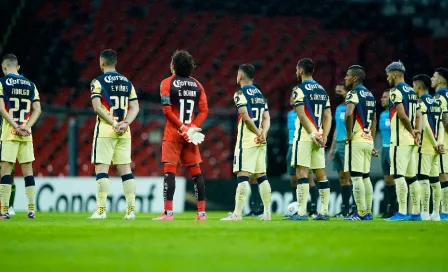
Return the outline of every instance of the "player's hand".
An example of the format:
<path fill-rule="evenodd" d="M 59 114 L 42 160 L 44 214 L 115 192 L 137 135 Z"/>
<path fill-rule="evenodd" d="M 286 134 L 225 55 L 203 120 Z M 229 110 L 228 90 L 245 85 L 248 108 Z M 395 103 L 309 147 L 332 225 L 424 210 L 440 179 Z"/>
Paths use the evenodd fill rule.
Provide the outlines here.
<path fill-rule="evenodd" d="M 438 145 L 434 147 L 436 151 L 440 154 L 444 154 L 445 152 L 444 145 L 442 144 L 438 144 Z"/>
<path fill-rule="evenodd" d="M 319 147 L 322 147 L 322 135 L 320 133 L 316 132 L 315 131 L 314 135 L 315 136 L 311 135 L 310 136 L 310 137 L 315 144 Z"/>
<path fill-rule="evenodd" d="M 414 131 L 414 142 L 419 148 L 421 145 L 421 133 L 418 131 Z"/>
<path fill-rule="evenodd" d="M 31 134 L 31 130 L 29 128 L 29 130 L 23 126 L 18 126 L 16 129 L 16 135 L 21 136 L 29 136 Z"/>
<path fill-rule="evenodd" d="M 255 142 L 258 144 L 266 144 L 267 142 L 267 133 L 265 131 L 261 130 L 261 133 L 256 137 Z"/>
<path fill-rule="evenodd" d="M 379 157 L 379 150 L 373 149 L 372 150 L 371 155 L 374 157 Z"/>
<path fill-rule="evenodd" d="M 329 160 L 333 160 L 334 153 L 334 149 L 330 149 L 329 153 L 328 154 L 328 158 Z"/>
<path fill-rule="evenodd" d="M 320 142 L 320 146 L 321 148 L 325 148 L 326 147 L 327 139 L 326 138 L 322 136 Z"/>
<path fill-rule="evenodd" d="M 347 144 L 352 140 L 353 136 L 353 134 L 349 135 L 347 135 L 347 138 L 345 140 L 345 144 Z"/>
<path fill-rule="evenodd" d="M 129 123 L 126 121 L 122 121 L 118 123 L 114 128 L 115 132 L 120 136 L 124 134 L 128 129 L 129 127 Z"/>
<path fill-rule="evenodd" d="M 189 143 L 192 143 L 191 138 L 194 134 L 198 133 L 203 130 L 202 129 L 197 127 L 194 125 L 182 125 L 179 129 L 179 134 L 181 135 L 183 139 Z M 202 137 L 203 136 L 197 135 L 195 136 L 200 137 Z M 202 132 L 201 134 L 203 135 Z M 203 140 L 202 138 L 202 140 L 201 143 Z M 199 137 L 198 139 L 200 139 Z"/>

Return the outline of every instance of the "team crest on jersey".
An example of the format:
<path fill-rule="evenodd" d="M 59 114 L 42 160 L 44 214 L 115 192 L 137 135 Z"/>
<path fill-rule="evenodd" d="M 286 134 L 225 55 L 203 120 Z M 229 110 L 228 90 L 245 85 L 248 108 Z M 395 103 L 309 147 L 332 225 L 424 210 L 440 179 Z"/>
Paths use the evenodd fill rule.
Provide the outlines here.
<path fill-rule="evenodd" d="M 244 93 L 242 92 L 244 91 L 241 90 L 237 91 L 238 96 L 239 95 L 242 95 Z"/>

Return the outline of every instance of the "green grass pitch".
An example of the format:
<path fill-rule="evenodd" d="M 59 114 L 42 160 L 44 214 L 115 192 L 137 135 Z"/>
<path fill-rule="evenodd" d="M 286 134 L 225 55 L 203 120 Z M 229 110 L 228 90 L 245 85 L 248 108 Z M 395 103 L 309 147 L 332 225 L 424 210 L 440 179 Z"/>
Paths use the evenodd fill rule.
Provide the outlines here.
<path fill-rule="evenodd" d="M 254 218 L 246 218 L 242 221 L 234 222 L 220 222 L 219 218 L 224 217 L 226 213 L 208 213 L 209 221 L 195 222 L 193 213 L 176 214 L 176 221 L 152 221 L 153 214 L 137 214 L 137 219 L 133 221 L 122 220 L 123 214 L 108 214 L 108 219 L 95 221 L 86 220 L 87 214 L 77 214 L 37 213 L 38 219 L 32 220 L 27 219 L 25 214 L 20 213 L 9 220 L 0 221 L 1 244 L 3 261 L 1 267 L 3 271 L 113 271 L 248 271 L 252 272 L 273 271 L 448 271 L 448 246 L 448 222 L 386 222 L 380 219 L 370 222 L 346 222 L 342 220 L 333 220 L 329 222 L 306 222 L 282 221 L 277 215 L 272 222 L 261 222 Z"/>

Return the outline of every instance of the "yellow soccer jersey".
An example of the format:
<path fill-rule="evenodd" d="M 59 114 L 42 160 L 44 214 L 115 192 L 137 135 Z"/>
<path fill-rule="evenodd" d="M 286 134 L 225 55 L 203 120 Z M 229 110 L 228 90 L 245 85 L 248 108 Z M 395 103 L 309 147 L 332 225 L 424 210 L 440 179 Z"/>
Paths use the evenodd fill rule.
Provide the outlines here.
<path fill-rule="evenodd" d="M 239 91 L 234 94 L 234 101 L 237 109 L 243 106 L 247 108 L 249 115 L 253 120 L 256 126 L 260 129 L 263 120 L 263 116 L 264 112 L 268 111 L 268 105 L 266 100 L 259 89 L 252 85 L 244 85 Z M 256 135 L 250 130 L 242 119 L 240 115 L 238 115 L 238 130 L 236 146 L 237 149 L 245 149 L 249 148 L 262 145 L 255 143 Z"/>
<path fill-rule="evenodd" d="M 376 110 L 376 103 L 375 99 L 372 94 L 368 89 L 363 86 L 357 86 L 352 91 L 347 94 L 346 100 L 346 104 L 355 104 L 355 109 L 353 113 L 353 124 L 352 131 L 353 133 L 352 142 L 359 142 L 372 143 L 373 141 L 371 130 L 373 120 Z"/>
<path fill-rule="evenodd" d="M 436 92 L 435 98 L 439 105 L 442 111 L 442 116 L 443 114 L 444 113 L 448 113 L 448 89 L 446 88 L 442 88 Z M 443 139 L 444 149 L 447 150 L 448 150 L 448 131 L 445 130 L 444 141 Z"/>
<path fill-rule="evenodd" d="M 406 114 L 410 120 L 412 127 L 415 128 L 415 120 L 418 102 L 418 99 L 416 94 L 412 87 L 403 82 L 398 84 L 395 88 L 391 89 L 390 94 L 390 100 L 391 108 L 390 106 L 391 132 L 391 146 L 400 146 L 415 145 L 414 140 L 412 136 L 407 130 L 397 115 L 395 106 L 399 104 L 403 104 L 404 110 Z"/>
<path fill-rule="evenodd" d="M 314 132 L 323 133 L 322 125 L 323 115 L 325 109 L 330 108 L 329 98 L 326 92 L 320 84 L 313 80 L 304 80 L 303 83 L 293 89 L 294 107 L 303 106 L 305 114 L 309 121 L 313 124 L 314 128 Z M 306 130 L 302 125 L 298 117 L 296 120 L 296 129 L 294 139 L 294 141 L 303 141 L 307 142 L 312 141 L 308 134 Z"/>
<path fill-rule="evenodd" d="M 39 93 L 34 83 L 23 77 L 22 75 L 8 74 L 8 75 L 0 79 L 0 98 L 4 100 L 5 108 L 8 113 L 12 116 L 17 124 L 21 125 L 25 125 L 31 116 L 32 103 L 40 101 Z M 32 135 L 28 136 L 17 136 L 15 130 L 12 125 L 7 122 L 6 119 L 2 118 L 1 137 L 1 141 L 15 141 L 32 142 Z"/>
<path fill-rule="evenodd" d="M 109 113 L 118 122 L 123 121 L 125 118 L 127 113 L 129 101 L 137 100 L 137 97 L 135 89 L 132 84 L 127 78 L 120 74 L 115 72 L 109 72 L 95 79 L 91 83 L 91 99 L 100 98 L 101 100 L 103 110 Z M 94 137 L 107 138 L 131 138 L 130 128 L 129 130 L 121 136 L 118 136 L 113 129 L 113 127 L 104 120 L 97 116 L 97 120 L 94 133 Z"/>
<path fill-rule="evenodd" d="M 419 104 L 420 110 L 422 114 L 424 123 L 422 124 L 423 128 L 421 143 L 421 147 L 419 150 L 420 153 L 425 154 L 436 155 L 437 153 L 433 147 L 436 146 L 439 128 L 441 124 L 441 109 L 438 105 L 435 99 L 428 94 L 423 94 L 420 98 Z M 428 126 L 429 130 L 424 128 Z"/>

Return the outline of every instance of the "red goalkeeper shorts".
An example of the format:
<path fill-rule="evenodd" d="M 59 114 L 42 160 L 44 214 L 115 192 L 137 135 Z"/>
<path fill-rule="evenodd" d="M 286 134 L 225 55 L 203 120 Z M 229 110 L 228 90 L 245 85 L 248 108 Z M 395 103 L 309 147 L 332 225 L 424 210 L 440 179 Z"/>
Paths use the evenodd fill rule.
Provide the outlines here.
<path fill-rule="evenodd" d="M 184 143 L 164 141 L 162 143 L 162 163 L 171 163 L 175 164 L 179 163 L 183 166 L 189 166 L 193 165 L 200 164 L 202 161 L 198 146 L 191 143 Z"/>

